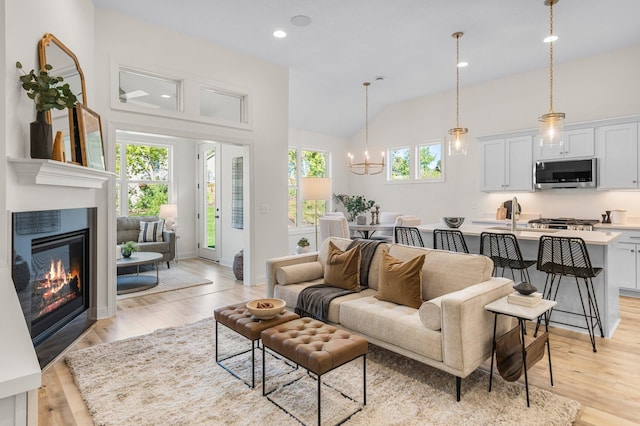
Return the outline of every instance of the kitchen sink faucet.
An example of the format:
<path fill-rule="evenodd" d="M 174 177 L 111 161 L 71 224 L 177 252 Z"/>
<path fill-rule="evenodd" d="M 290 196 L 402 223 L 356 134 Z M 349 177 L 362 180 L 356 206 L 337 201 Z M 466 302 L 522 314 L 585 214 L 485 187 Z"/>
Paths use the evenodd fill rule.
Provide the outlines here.
<path fill-rule="evenodd" d="M 518 204 L 517 197 L 514 196 L 512 200 L 511 209 L 511 232 L 515 232 L 516 228 L 516 215 L 520 215 L 520 212 Z"/>

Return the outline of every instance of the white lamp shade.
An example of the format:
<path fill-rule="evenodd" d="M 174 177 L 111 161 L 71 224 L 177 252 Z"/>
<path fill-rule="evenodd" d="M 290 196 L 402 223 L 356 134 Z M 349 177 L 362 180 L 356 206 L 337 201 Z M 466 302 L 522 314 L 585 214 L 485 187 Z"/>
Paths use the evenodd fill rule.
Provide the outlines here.
<path fill-rule="evenodd" d="M 165 219 L 172 219 L 177 217 L 177 205 L 175 204 L 163 204 L 160 206 L 160 210 L 159 217 Z"/>
<path fill-rule="evenodd" d="M 301 179 L 300 193 L 303 200 L 328 200 L 331 196 L 331 178 L 311 177 L 306 177 Z"/>

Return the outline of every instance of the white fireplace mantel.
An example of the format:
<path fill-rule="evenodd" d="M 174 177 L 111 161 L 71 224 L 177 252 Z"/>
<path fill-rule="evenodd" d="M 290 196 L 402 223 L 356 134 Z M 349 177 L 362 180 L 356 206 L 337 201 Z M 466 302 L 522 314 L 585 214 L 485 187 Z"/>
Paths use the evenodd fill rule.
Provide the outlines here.
<path fill-rule="evenodd" d="M 8 161 L 12 166 L 18 178 L 19 184 L 29 184 L 50 185 L 100 189 L 109 178 L 115 176 L 115 173 L 88 168 L 83 166 L 45 159 L 34 159 L 16 158 L 8 157 Z"/>

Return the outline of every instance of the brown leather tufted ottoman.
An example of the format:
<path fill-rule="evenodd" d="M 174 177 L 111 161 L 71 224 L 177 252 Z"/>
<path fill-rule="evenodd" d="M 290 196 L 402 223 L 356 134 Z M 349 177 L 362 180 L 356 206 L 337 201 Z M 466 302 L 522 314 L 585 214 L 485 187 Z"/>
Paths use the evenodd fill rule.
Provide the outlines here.
<path fill-rule="evenodd" d="M 368 343 L 366 339 L 311 318 L 301 318 L 263 330 L 261 334 L 263 349 L 268 348 L 317 375 L 318 426 L 321 424 L 321 376 L 326 373 L 359 357 L 363 356 L 363 406 L 366 405 L 366 355 L 368 348 Z M 263 396 L 269 396 L 266 392 L 265 358 L 263 355 Z"/>
<path fill-rule="evenodd" d="M 285 310 L 274 318 L 267 320 L 261 320 L 254 317 L 246 308 L 246 302 L 221 307 L 214 309 L 214 317 L 216 321 L 215 338 L 215 349 L 216 363 L 240 380 L 244 380 L 231 370 L 221 363 L 224 361 L 247 352 L 246 351 L 229 356 L 223 359 L 219 359 L 218 354 L 218 324 L 220 323 L 239 334 L 250 340 L 252 344 L 252 371 L 251 384 L 244 382 L 251 387 L 255 387 L 255 344 L 260 338 L 260 333 L 264 330 L 282 323 L 297 319 L 299 315 Z"/>

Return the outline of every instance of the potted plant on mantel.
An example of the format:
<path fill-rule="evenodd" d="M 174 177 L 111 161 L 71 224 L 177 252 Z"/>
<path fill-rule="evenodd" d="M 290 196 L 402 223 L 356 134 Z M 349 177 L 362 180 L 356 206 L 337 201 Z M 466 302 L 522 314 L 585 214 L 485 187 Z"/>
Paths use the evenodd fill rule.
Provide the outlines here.
<path fill-rule="evenodd" d="M 43 69 L 38 72 L 31 70 L 28 74 L 23 71 L 23 75 L 19 78 L 22 88 L 27 92 L 27 96 L 34 101 L 37 113 L 36 121 L 31 123 L 30 128 L 30 152 L 31 158 L 52 159 L 52 147 L 53 141 L 51 124 L 47 122 L 45 113 L 50 110 L 55 109 L 62 110 L 68 108 L 72 108 L 76 105 L 77 99 L 76 95 L 72 92 L 68 83 L 63 83 L 64 78 L 60 76 L 56 77 L 49 75 L 49 71 L 53 68 L 47 63 Z M 16 68 L 22 70 L 22 64 L 16 61 Z"/>

